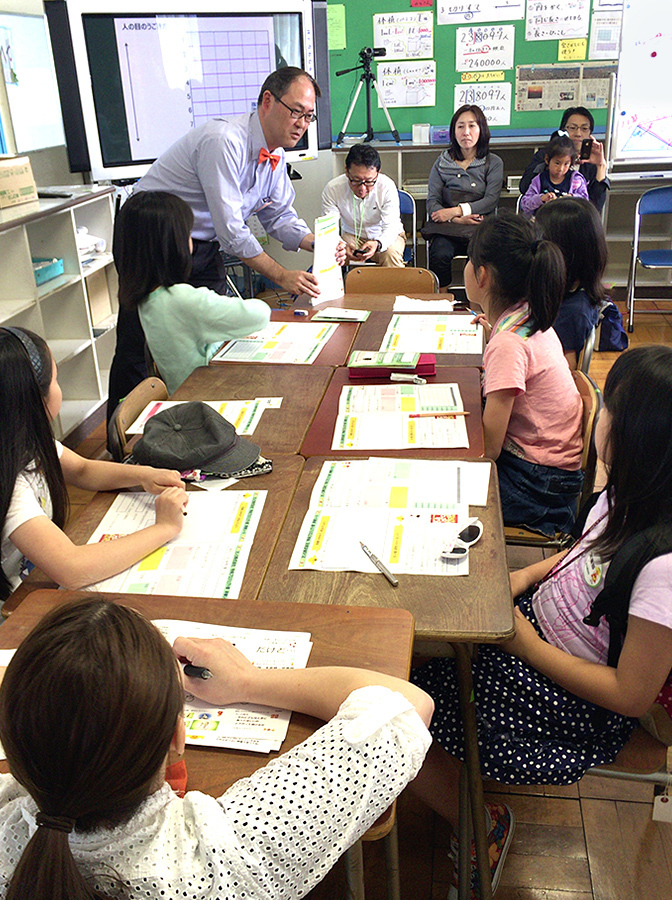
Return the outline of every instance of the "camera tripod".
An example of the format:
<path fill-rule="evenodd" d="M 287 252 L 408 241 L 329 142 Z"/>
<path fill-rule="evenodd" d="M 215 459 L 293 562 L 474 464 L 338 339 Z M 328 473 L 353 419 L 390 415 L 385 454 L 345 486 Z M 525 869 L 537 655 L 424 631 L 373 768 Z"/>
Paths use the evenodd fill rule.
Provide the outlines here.
<path fill-rule="evenodd" d="M 341 144 L 347 130 L 349 122 L 364 84 L 366 84 L 366 116 L 367 128 L 366 132 L 362 137 L 363 141 L 370 142 L 375 138 L 372 126 L 371 99 L 371 86 L 373 85 L 390 127 L 390 131 L 397 144 L 401 143 L 399 134 L 395 127 L 371 69 L 371 61 L 374 56 L 385 56 L 387 51 L 383 48 L 364 48 L 358 53 L 361 61 L 360 65 L 336 72 L 337 77 L 350 73 L 359 69 L 363 69 L 357 88 L 336 141 L 336 145 Z"/>

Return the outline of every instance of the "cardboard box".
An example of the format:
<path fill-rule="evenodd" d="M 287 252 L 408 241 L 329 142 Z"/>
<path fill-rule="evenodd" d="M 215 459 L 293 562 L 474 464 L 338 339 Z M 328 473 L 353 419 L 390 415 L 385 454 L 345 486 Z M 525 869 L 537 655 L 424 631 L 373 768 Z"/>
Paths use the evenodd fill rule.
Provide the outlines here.
<path fill-rule="evenodd" d="M 0 157 L 0 209 L 31 201 L 37 200 L 37 190 L 29 157 Z"/>

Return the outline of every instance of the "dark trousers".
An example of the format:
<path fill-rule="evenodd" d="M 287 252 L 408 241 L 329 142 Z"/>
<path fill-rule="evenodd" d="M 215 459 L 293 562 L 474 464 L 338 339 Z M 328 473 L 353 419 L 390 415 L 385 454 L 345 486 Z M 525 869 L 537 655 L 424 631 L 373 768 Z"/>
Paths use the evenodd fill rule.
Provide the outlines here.
<path fill-rule="evenodd" d="M 127 309 L 120 306 L 117 324 L 115 352 L 110 371 L 108 388 L 107 417 L 108 422 L 120 401 L 149 374 L 145 359 L 145 338 L 137 309 Z M 193 240 L 192 271 L 188 282 L 195 287 L 205 286 L 220 294 L 226 294 L 226 274 L 219 251 L 219 244 L 215 242 Z"/>
<path fill-rule="evenodd" d="M 452 261 L 455 255 L 466 253 L 469 242 L 467 238 L 448 236 L 436 234 L 431 237 L 429 259 L 429 268 L 437 275 L 441 288 L 451 285 L 452 280 Z"/>

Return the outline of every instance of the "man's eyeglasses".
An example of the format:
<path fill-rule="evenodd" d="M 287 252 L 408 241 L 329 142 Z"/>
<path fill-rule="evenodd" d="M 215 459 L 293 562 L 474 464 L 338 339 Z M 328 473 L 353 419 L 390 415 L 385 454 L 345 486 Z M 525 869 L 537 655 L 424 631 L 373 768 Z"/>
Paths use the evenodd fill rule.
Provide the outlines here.
<path fill-rule="evenodd" d="M 290 107 L 276 95 L 272 93 L 272 96 L 288 110 L 292 119 L 296 121 L 304 119 L 307 125 L 317 120 L 317 115 L 313 112 L 305 113 L 302 111 Z"/>
<path fill-rule="evenodd" d="M 377 177 L 374 179 L 366 179 L 364 180 L 353 178 L 347 175 L 349 181 L 353 186 L 358 187 L 360 186 L 371 187 L 375 185 L 377 181 Z"/>
<path fill-rule="evenodd" d="M 566 125 L 566 130 L 571 133 L 579 133 L 587 135 L 590 135 L 591 130 L 589 125 L 575 125 Z"/>

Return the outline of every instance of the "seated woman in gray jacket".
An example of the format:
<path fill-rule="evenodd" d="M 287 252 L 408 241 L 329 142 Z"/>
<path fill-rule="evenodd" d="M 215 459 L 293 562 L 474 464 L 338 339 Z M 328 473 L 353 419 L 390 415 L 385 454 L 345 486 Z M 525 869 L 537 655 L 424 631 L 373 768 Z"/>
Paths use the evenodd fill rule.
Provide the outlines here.
<path fill-rule="evenodd" d="M 471 235 L 485 216 L 496 211 L 503 182 L 503 164 L 501 158 L 489 152 L 490 131 L 483 112 L 478 106 L 464 105 L 455 112 L 450 125 L 450 145 L 435 162 L 430 173 L 428 186 L 427 213 L 430 220 L 422 230 L 423 236 L 430 239 L 429 268 L 437 274 L 442 289 L 452 282 L 452 260 L 456 254 L 465 252 Z"/>

